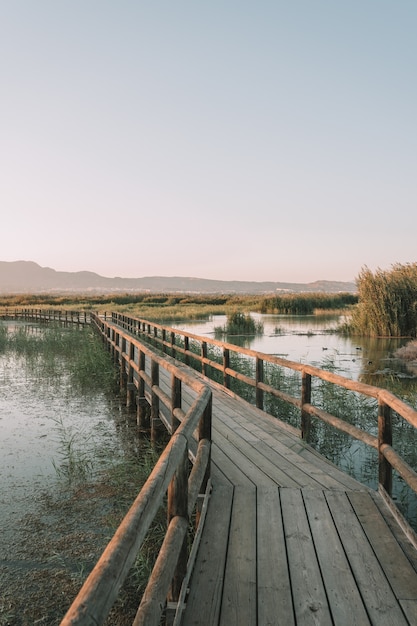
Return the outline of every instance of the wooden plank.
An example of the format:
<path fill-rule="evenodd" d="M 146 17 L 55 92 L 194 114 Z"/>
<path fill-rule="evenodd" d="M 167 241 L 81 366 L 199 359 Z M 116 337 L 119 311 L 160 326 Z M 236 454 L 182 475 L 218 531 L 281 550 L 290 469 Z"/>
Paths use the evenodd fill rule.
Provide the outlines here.
<path fill-rule="evenodd" d="M 282 512 L 294 606 L 297 626 L 313 625 L 318 626 L 329 626 L 333 624 L 319 567 L 301 492 L 297 489 L 280 489 Z"/>
<path fill-rule="evenodd" d="M 217 409 L 238 422 L 253 434 L 268 443 L 274 449 L 283 454 L 287 460 L 291 460 L 294 464 L 301 468 L 305 467 L 306 471 L 317 482 L 317 486 L 332 487 L 338 489 L 345 487 L 351 489 L 367 489 L 301 440 L 294 429 L 278 419 L 270 416 L 240 399 L 225 398 L 226 394 L 219 400 L 216 393 L 212 406 L 216 408 L 214 414 L 217 418 Z M 310 463 L 309 467 L 304 465 Z M 301 480 L 300 485 L 304 486 Z"/>
<path fill-rule="evenodd" d="M 255 626 L 257 617 L 257 603 L 256 524 L 256 489 L 237 486 L 234 491 L 234 496 L 224 583 L 223 596 L 219 626 L 229 626 L 233 625 L 246 626 Z"/>
<path fill-rule="evenodd" d="M 333 620 L 335 624 L 342 624 L 346 622 L 346 617 L 349 616 L 349 626 L 355 625 L 360 626 L 370 623 L 354 578 L 351 571 L 326 501 L 322 491 L 304 489 L 302 492 L 309 523 L 318 559 Z"/>
<path fill-rule="evenodd" d="M 212 445 L 212 462 L 225 476 L 229 480 L 235 485 L 241 485 L 251 487 L 255 485 L 242 470 L 239 465 L 233 462 L 218 445 L 213 442 Z"/>
<path fill-rule="evenodd" d="M 403 609 L 410 623 L 417 624 L 417 574 L 393 535 L 371 497 L 363 493 L 350 493 L 349 499 L 372 547 L 387 578 L 396 596 L 400 602 L 404 601 Z"/>
<path fill-rule="evenodd" d="M 281 508 L 278 488 L 272 488 L 266 489 L 262 488 L 257 490 L 257 541 L 258 601 L 258 624 L 264 626 L 291 626 L 295 624 L 291 589 L 281 513 Z"/>
<path fill-rule="evenodd" d="M 215 430 L 215 434 L 221 433 L 224 442 L 220 444 L 223 448 L 225 444 L 229 446 L 231 459 L 241 466 L 243 471 L 258 485 L 272 486 L 273 482 L 278 485 L 297 487 L 299 483 L 286 474 L 279 466 L 275 465 L 261 453 L 252 445 L 240 436 L 238 425 L 235 430 L 223 424 L 216 424 Z M 235 450 L 230 446 L 234 446 Z"/>
<path fill-rule="evenodd" d="M 371 495 L 377 507 L 394 536 L 396 540 L 409 560 L 415 571 L 417 571 L 417 533 L 411 528 L 406 520 L 395 505 L 395 503 L 388 500 L 388 496 L 377 492 L 371 491 Z"/>
<path fill-rule="evenodd" d="M 324 487 L 340 489 L 346 482 L 351 486 L 356 486 L 360 489 L 360 484 L 355 481 L 329 462 L 325 463 L 321 456 L 321 467 L 311 463 L 279 441 L 280 433 L 278 429 L 273 435 L 264 431 L 263 424 L 258 426 L 241 415 L 237 415 L 234 424 L 231 418 L 224 418 L 231 429 L 233 425 L 241 437 L 248 441 L 252 441 L 253 447 L 283 472 L 283 476 L 279 484 L 286 487 L 299 486 Z M 332 475 L 328 472 L 332 468 Z"/>
<path fill-rule="evenodd" d="M 325 494 L 331 512 L 351 568 L 367 611 L 372 623 L 381 626 L 400 626 L 408 623 L 403 613 L 387 579 L 359 521 L 346 493 L 332 491 Z"/>
<path fill-rule="evenodd" d="M 221 606 L 225 571 L 225 565 L 233 501 L 233 487 L 220 486 L 213 490 L 210 499 L 205 523 L 196 560 L 190 582 L 190 588 L 185 612 L 183 616 L 182 626 L 193 626 L 197 624 L 218 625 Z"/>
<path fill-rule="evenodd" d="M 296 464 L 300 457 L 284 448 L 281 450 L 289 456 L 280 454 L 269 445 L 267 440 L 269 436 L 260 428 L 255 426 L 251 427 L 251 423 L 238 414 L 235 419 L 225 416 L 221 424 L 216 423 L 215 431 L 223 434 L 227 439 L 231 440 L 249 457 L 275 482 L 280 486 L 293 487 L 308 485 L 319 486 L 318 482 L 312 477 L 310 471 L 304 471 Z M 305 461 L 301 459 L 301 465 L 306 465 Z M 313 469 L 309 465 L 308 470 Z M 277 440 L 273 440 L 274 445 Z"/>

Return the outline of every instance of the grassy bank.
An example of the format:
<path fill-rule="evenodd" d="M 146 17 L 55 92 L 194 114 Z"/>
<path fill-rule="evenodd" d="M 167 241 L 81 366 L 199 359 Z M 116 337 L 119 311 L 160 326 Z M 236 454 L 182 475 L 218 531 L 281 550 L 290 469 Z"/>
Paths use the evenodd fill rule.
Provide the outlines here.
<path fill-rule="evenodd" d="M 235 312 L 247 313 L 251 312 L 279 314 L 311 314 L 325 310 L 338 312 L 348 309 L 358 301 L 354 294 L 286 294 L 278 296 L 265 295 L 259 296 L 167 294 L 151 294 L 147 293 L 133 294 L 121 294 L 65 296 L 36 295 L 2 296 L 0 300 L 0 308 L 60 308 L 70 310 L 96 311 L 101 313 L 114 311 L 159 322 L 167 320 L 204 319 L 212 315 L 230 315 Z"/>

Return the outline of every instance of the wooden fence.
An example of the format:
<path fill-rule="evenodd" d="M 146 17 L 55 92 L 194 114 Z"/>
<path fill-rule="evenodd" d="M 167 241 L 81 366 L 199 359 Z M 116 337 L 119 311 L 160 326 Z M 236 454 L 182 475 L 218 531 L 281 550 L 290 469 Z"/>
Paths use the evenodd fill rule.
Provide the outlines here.
<path fill-rule="evenodd" d="M 158 624 L 167 599 L 173 611 L 181 611 L 181 587 L 187 572 L 188 551 L 186 537 L 190 516 L 197 506 L 196 518 L 199 524 L 195 537 L 200 535 L 204 508 L 210 489 L 211 421 L 211 390 L 191 372 L 184 372 L 167 359 L 156 355 L 122 330 L 116 329 L 95 315 L 91 315 L 91 322 L 120 366 L 122 385 L 126 388 L 129 398 L 134 395 L 139 397 L 139 418 L 143 423 L 146 419 L 142 402 L 148 392 L 151 409 L 150 420 L 154 438 L 162 421 L 171 435 L 169 442 L 144 486 L 62 621 L 61 626 L 102 624 L 108 614 L 148 532 L 150 526 L 167 495 L 167 528 L 165 538 L 134 621 L 134 626 Z M 171 398 L 159 386 L 159 368 L 164 368 L 171 376 Z M 186 414 L 182 409 L 181 404 L 183 390 L 194 394 L 195 399 Z M 192 438 L 197 429 L 197 442 Z"/>
<path fill-rule="evenodd" d="M 392 495 L 392 473 L 394 468 L 413 491 L 417 494 L 417 472 L 393 449 L 392 426 L 392 415 L 393 411 L 417 429 L 417 411 L 388 391 L 380 388 L 355 381 L 329 371 L 323 370 L 313 366 L 262 353 L 158 324 L 117 313 L 111 313 L 111 321 L 132 334 L 145 339 L 165 352 L 197 368 L 205 375 L 212 376 L 213 372 L 217 372 L 216 380 L 221 382 L 226 388 L 230 388 L 232 378 L 254 389 L 256 407 L 264 410 L 264 394 L 268 394 L 298 408 L 301 416 L 300 435 L 308 442 L 312 416 L 317 418 L 339 430 L 370 446 L 378 451 L 379 477 L 379 487 L 382 494 L 388 497 L 390 504 Z M 378 407 L 378 435 L 373 435 L 342 419 L 326 412 L 312 403 L 312 379 L 319 379 L 376 400 Z M 299 372 L 301 377 L 300 393 L 297 398 L 269 384 L 264 381 L 264 367 L 266 363 Z M 250 376 L 231 367 L 231 354 L 241 355 L 252 361 L 254 374 Z M 220 358 L 212 357 L 220 354 Z"/>
<path fill-rule="evenodd" d="M 126 390 L 128 405 L 138 399 L 138 421 L 143 427 L 147 418 L 142 402 L 146 395 L 151 408 L 150 421 L 152 437 L 156 437 L 161 420 L 172 437 L 169 443 L 146 483 L 62 622 L 63 626 L 102 623 L 110 609 L 164 497 L 168 493 L 168 528 L 165 540 L 133 625 L 158 624 L 161 611 L 167 597 L 181 607 L 179 590 L 186 573 L 184 541 L 189 516 L 200 493 L 208 491 L 211 442 L 211 390 L 188 369 L 178 367 L 170 357 L 184 362 L 230 389 L 234 380 L 253 390 L 256 406 L 263 411 L 267 394 L 297 408 L 300 413 L 300 435 L 308 441 L 312 417 L 328 424 L 377 450 L 379 470 L 379 490 L 392 507 L 392 474 L 395 469 L 412 490 L 417 494 L 417 473 L 393 448 L 392 416 L 393 412 L 417 428 L 417 411 L 386 390 L 351 380 L 329 371 L 258 352 L 118 313 L 100 317 L 92 313 L 79 318 L 72 312 L 73 317 L 92 324 L 120 365 L 121 381 Z M 312 392 L 315 379 L 325 381 L 363 396 L 375 399 L 377 406 L 378 435 L 371 434 L 315 405 Z M 300 385 L 298 397 L 268 383 L 265 374 L 266 364 L 299 373 Z M 16 318 L 37 321 L 58 321 L 70 323 L 64 312 L 31 309 L 20 312 Z M 171 393 L 170 398 L 159 386 L 160 367 L 171 374 Z M 195 400 L 186 415 L 180 406 L 184 387 L 193 392 Z M 251 375 L 232 364 L 232 354 L 251 361 Z M 145 346 L 144 342 L 160 349 L 160 357 Z M 193 432 L 198 429 L 198 447 L 194 447 Z M 188 458 L 195 461 L 188 477 Z"/>
<path fill-rule="evenodd" d="M 40 323 L 57 322 L 66 325 L 83 325 L 90 324 L 90 313 L 85 311 L 68 310 L 58 309 L 14 308 L 4 308 L 0 310 L 0 319 L 9 320 L 17 320 L 28 321 L 36 323 Z"/>

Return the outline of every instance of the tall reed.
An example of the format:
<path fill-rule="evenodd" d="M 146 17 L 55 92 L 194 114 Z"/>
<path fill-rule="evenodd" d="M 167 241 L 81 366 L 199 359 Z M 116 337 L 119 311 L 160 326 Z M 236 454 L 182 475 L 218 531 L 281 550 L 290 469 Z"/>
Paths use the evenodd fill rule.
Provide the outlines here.
<path fill-rule="evenodd" d="M 359 303 L 353 311 L 350 324 L 351 331 L 364 336 L 402 336 L 417 337 L 417 263 L 404 265 L 398 264 L 394 265 L 390 271 L 378 269 L 374 274 L 367 266 L 362 269 L 357 279 L 359 298 Z"/>

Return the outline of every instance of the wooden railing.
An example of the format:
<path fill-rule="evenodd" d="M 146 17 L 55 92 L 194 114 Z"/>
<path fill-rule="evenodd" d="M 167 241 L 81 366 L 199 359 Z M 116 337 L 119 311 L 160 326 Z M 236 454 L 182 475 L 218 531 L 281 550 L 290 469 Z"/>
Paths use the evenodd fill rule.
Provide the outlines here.
<path fill-rule="evenodd" d="M 135 559 L 153 520 L 167 493 L 167 529 L 163 543 L 134 621 L 134 626 L 159 624 L 167 598 L 172 611 L 179 615 L 183 607 L 183 599 L 192 551 L 189 558 L 185 539 L 191 514 L 197 506 L 196 518 L 199 524 L 195 537 L 201 533 L 205 507 L 210 488 L 211 424 L 211 389 L 189 371 L 185 372 L 168 359 L 159 356 L 130 335 L 92 314 L 91 322 L 120 366 L 121 384 L 126 390 L 129 403 L 134 395 L 138 396 L 139 421 L 143 423 L 146 419 L 142 400 L 147 396 L 151 407 L 150 423 L 155 438 L 162 420 L 171 435 L 169 442 L 144 486 L 62 621 L 62 626 L 100 624 L 104 622 Z M 159 368 L 163 368 L 171 375 L 171 398 L 159 386 Z M 195 398 L 187 413 L 181 407 L 183 385 Z M 192 437 L 196 430 L 198 434 L 197 441 Z"/>
<path fill-rule="evenodd" d="M 111 313 L 111 321 L 132 334 L 146 339 L 163 351 L 195 367 L 205 375 L 210 375 L 214 372 L 218 372 L 217 379 L 229 390 L 233 379 L 253 388 L 256 406 L 263 410 L 264 406 L 264 395 L 268 394 L 298 408 L 301 415 L 301 436 L 308 441 L 312 416 L 326 423 L 377 450 L 379 467 L 378 478 L 380 491 L 391 499 L 392 495 L 392 473 L 395 469 L 412 490 L 417 494 L 417 472 L 393 449 L 392 432 L 392 412 L 394 411 L 415 428 L 417 428 L 417 411 L 388 391 L 380 388 L 352 380 L 326 370 L 255 351 L 154 323 L 142 319 L 130 317 L 119 313 Z M 312 403 L 312 379 L 320 379 L 368 397 L 376 399 L 378 407 L 378 436 L 373 435 L 338 417 L 330 414 Z M 299 397 L 293 396 L 264 382 L 264 364 L 267 363 L 300 373 L 301 381 Z M 231 354 L 241 355 L 252 361 L 253 376 L 240 372 L 231 366 Z M 221 355 L 217 359 L 209 354 Z"/>
<path fill-rule="evenodd" d="M 152 438 L 156 438 L 161 422 L 171 434 L 171 440 L 124 520 L 63 620 L 62 625 L 102 623 L 112 605 L 166 492 L 168 492 L 168 529 L 163 546 L 133 624 L 158 624 L 161 611 L 167 597 L 181 610 L 181 594 L 187 584 L 181 584 L 187 577 L 183 542 L 189 517 L 200 492 L 208 493 L 211 437 L 211 391 L 200 378 L 192 376 L 189 369 L 178 367 L 170 357 L 183 361 L 230 390 L 234 380 L 252 389 L 256 406 L 263 411 L 267 394 L 297 408 L 300 413 L 300 434 L 307 442 L 312 418 L 317 418 L 377 450 L 379 490 L 391 505 L 393 468 L 417 494 L 417 473 L 393 448 L 392 416 L 393 412 L 417 429 L 417 411 L 386 390 L 351 380 L 337 374 L 308 365 L 269 355 L 118 313 L 101 316 L 89 314 L 86 318 L 98 332 L 120 366 L 121 384 L 126 390 L 126 402 L 132 405 L 138 400 L 138 421 L 141 428 L 146 426 L 147 414 L 144 408 L 145 396 L 151 408 L 150 423 Z M 312 392 L 315 380 L 322 380 L 375 400 L 377 407 L 378 435 L 371 434 L 315 405 Z M 298 397 L 266 382 L 265 364 L 300 373 L 300 384 Z M 23 310 L 16 318 L 43 321 L 70 321 L 54 310 L 50 316 L 44 311 Z M 193 391 L 196 400 L 186 414 L 181 407 L 182 385 Z M 169 397 L 159 386 L 160 367 L 171 374 L 171 392 Z M 245 358 L 251 365 L 249 374 L 232 365 L 233 355 Z M 188 457 L 194 461 L 190 476 L 186 472 Z M 146 343 L 161 350 L 161 357 L 147 347 Z M 198 447 L 192 435 L 198 429 Z"/>
<path fill-rule="evenodd" d="M 65 324 L 71 324 L 84 325 L 90 323 L 90 313 L 85 311 L 68 310 L 58 309 L 16 308 L 4 308 L 0 310 L 0 319 L 9 320 L 19 320 L 28 321 L 36 323 L 51 322 L 57 322 Z"/>

